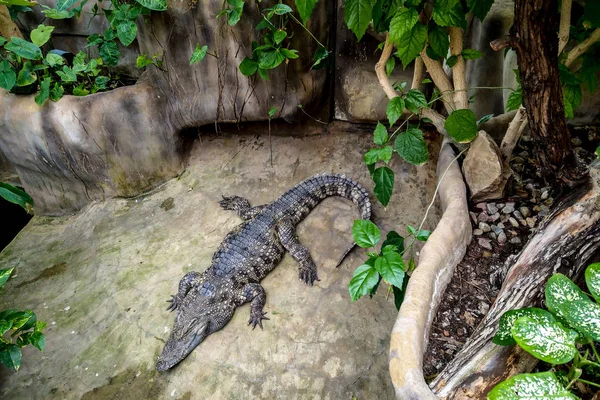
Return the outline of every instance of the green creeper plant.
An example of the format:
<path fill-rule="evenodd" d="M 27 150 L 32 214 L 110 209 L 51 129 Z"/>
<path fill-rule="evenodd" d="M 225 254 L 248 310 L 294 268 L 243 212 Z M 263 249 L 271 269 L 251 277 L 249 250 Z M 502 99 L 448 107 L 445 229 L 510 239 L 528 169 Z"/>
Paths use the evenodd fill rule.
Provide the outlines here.
<path fill-rule="evenodd" d="M 502 315 L 497 332 L 493 339 L 494 344 L 506 346 L 518 344 L 521 348 L 538 359 L 554 365 L 552 371 L 517 375 L 497 385 L 488 395 L 488 400 L 501 400 L 533 398 L 547 398 L 578 399 L 576 395 L 570 391 L 576 381 L 592 387 L 600 388 L 600 358 L 595 343 L 600 341 L 600 269 L 600 262 L 588 266 L 585 272 L 585 280 L 592 299 L 567 277 L 561 274 L 555 274 L 548 281 L 545 288 L 545 302 L 548 310 L 537 308 L 527 308 L 508 311 Z"/>
<path fill-rule="evenodd" d="M 0 362 L 14 371 L 18 371 L 22 360 L 22 348 L 31 345 L 38 349 L 39 351 L 43 351 L 45 344 L 45 336 L 42 332 L 46 325 L 46 322 L 38 321 L 35 313 L 30 310 L 21 311 L 14 309 L 8 309 L 0 312 Z M 0 270 L 0 289 L 7 282 L 14 269 L 12 268 Z"/>

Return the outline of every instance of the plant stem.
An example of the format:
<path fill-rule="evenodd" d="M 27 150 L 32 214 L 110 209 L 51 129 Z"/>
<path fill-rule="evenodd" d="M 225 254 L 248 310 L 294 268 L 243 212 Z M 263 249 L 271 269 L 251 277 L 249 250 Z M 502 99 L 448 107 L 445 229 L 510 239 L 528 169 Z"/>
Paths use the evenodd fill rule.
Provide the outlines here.
<path fill-rule="evenodd" d="M 595 361 L 598 362 L 600 362 L 600 357 L 596 349 L 593 340 L 590 344 L 590 347 L 591 345 L 595 357 Z"/>
<path fill-rule="evenodd" d="M 598 387 L 600 388 L 600 384 L 599 384 L 585 380 L 581 379 L 578 379 L 578 381 L 583 383 L 589 385 L 593 386 Z"/>
<path fill-rule="evenodd" d="M 302 26 L 302 28 L 308 32 L 309 34 L 321 47 L 326 48 L 313 34 L 313 33 L 304 26 L 294 15 L 290 13 L 290 17 L 297 23 Z"/>

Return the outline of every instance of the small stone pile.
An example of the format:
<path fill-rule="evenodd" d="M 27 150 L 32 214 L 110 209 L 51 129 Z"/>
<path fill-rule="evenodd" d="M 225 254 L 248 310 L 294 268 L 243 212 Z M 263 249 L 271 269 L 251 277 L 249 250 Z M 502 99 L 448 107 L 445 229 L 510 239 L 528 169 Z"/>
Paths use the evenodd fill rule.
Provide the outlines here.
<path fill-rule="evenodd" d="M 492 242 L 502 246 L 507 243 L 518 245 L 526 241 L 527 236 L 534 231 L 538 223 L 549 211 L 552 200 L 549 196 L 549 188 L 536 189 L 533 184 L 529 184 L 525 187 L 531 195 L 530 199 L 518 203 L 514 201 L 500 202 L 483 202 L 475 205 L 475 209 L 481 211 L 477 212 L 470 211 L 470 215 L 474 226 L 473 234 L 481 248 L 491 251 L 493 250 Z"/>

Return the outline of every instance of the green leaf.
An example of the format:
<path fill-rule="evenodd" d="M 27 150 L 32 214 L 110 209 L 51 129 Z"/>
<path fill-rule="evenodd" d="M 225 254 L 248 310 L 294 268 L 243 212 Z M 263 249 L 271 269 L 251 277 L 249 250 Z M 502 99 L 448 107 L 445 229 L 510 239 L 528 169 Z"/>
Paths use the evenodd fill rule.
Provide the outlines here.
<path fill-rule="evenodd" d="M 465 15 L 462 9 L 462 5 L 452 0 L 437 0 L 434 5 L 433 16 L 434 21 L 441 26 L 455 26 L 466 30 L 467 26 Z"/>
<path fill-rule="evenodd" d="M 268 71 L 265 69 L 259 67 L 257 70 L 258 73 L 261 78 L 265 80 L 269 80 L 269 78 Z"/>
<path fill-rule="evenodd" d="M 136 0 L 138 3 L 147 8 L 151 10 L 160 11 L 165 11 L 167 8 L 167 0 Z"/>
<path fill-rule="evenodd" d="M 12 325 L 12 321 L 8 321 L 1 319 L 0 320 L 0 337 L 6 333 L 10 329 Z"/>
<path fill-rule="evenodd" d="M 27 86 L 33 84 L 37 79 L 37 75 L 31 71 L 31 62 L 25 62 L 22 69 L 19 72 L 17 78 L 17 86 Z"/>
<path fill-rule="evenodd" d="M 356 269 L 349 284 L 349 290 L 352 303 L 353 302 L 365 295 L 370 293 L 373 288 L 379 283 L 379 274 L 375 268 L 367 264 L 363 264 Z"/>
<path fill-rule="evenodd" d="M 388 103 L 386 110 L 386 115 L 388 119 L 390 127 L 392 127 L 400 117 L 402 115 L 404 108 L 404 100 L 400 97 L 393 97 Z M 387 130 L 385 135 L 386 139 L 383 143 L 376 143 L 379 144 L 383 144 L 387 139 Z M 379 122 L 378 127 L 379 129 Z"/>
<path fill-rule="evenodd" d="M 395 149 L 402 158 L 414 165 L 420 165 L 425 163 L 428 159 L 428 149 L 421 130 L 417 128 L 409 128 L 407 131 L 399 133 L 394 143 Z"/>
<path fill-rule="evenodd" d="M 582 300 L 589 301 L 589 298 L 568 278 L 562 274 L 555 274 L 547 281 L 545 289 L 545 298 L 546 306 L 550 312 L 561 317 L 565 317 L 560 311 L 560 306 L 567 303 Z"/>
<path fill-rule="evenodd" d="M 57 75 L 59 75 L 60 76 L 62 81 L 68 83 L 72 83 L 77 81 L 77 76 L 73 69 L 67 66 L 63 66 L 62 71 L 56 71 Z"/>
<path fill-rule="evenodd" d="M 329 55 L 329 51 L 325 48 L 320 46 L 316 51 L 313 57 L 313 64 L 310 69 L 314 69 L 314 70 L 323 68 L 327 64 L 327 60 Z"/>
<path fill-rule="evenodd" d="M 277 49 L 271 49 L 273 50 L 263 51 L 260 57 L 258 67 L 265 70 L 276 68 L 279 65 L 286 59 L 281 52 Z"/>
<path fill-rule="evenodd" d="M 571 85 L 576 85 L 580 83 L 580 82 L 576 75 L 572 73 L 568 67 L 564 64 L 560 63 L 559 66 L 559 70 L 560 80 L 562 84 Z"/>
<path fill-rule="evenodd" d="M 364 159 L 367 165 L 375 164 L 377 161 L 381 160 L 388 164 L 391 159 L 393 152 L 392 146 L 386 146 L 382 148 L 377 148 L 371 149 L 365 154 Z"/>
<path fill-rule="evenodd" d="M 483 57 L 483 53 L 473 49 L 463 49 L 462 53 L 461 53 L 464 59 L 467 60 L 477 59 Z"/>
<path fill-rule="evenodd" d="M 240 21 L 242 13 L 243 13 L 243 9 L 237 8 L 235 9 L 227 10 L 228 22 L 229 26 L 234 26 Z"/>
<path fill-rule="evenodd" d="M 280 44 L 287 36 L 287 35 L 286 31 L 282 30 L 277 30 L 273 35 L 273 39 L 276 44 Z"/>
<path fill-rule="evenodd" d="M 518 109 L 521 106 L 522 102 L 522 92 L 520 84 L 516 91 L 511 92 L 508 99 L 507 100 L 506 109 L 505 111 L 507 112 Z"/>
<path fill-rule="evenodd" d="M 418 15 L 417 10 L 413 8 L 409 8 L 401 7 L 396 12 L 390 23 L 389 34 L 389 39 L 395 43 L 399 43 L 402 37 L 406 34 L 411 31 L 418 21 Z"/>
<path fill-rule="evenodd" d="M 153 60 L 148 58 L 146 54 L 140 54 L 136 59 L 136 67 L 139 68 L 144 68 L 149 65 L 153 64 L 154 62 Z"/>
<path fill-rule="evenodd" d="M 568 400 L 570 399 L 577 400 L 578 398 L 567 390 L 552 371 L 528 374 L 520 374 L 512 377 L 500 383 L 493 388 L 488 395 L 488 400 L 533 400 L 537 399 L 542 400 Z"/>
<path fill-rule="evenodd" d="M 96 77 L 94 83 L 99 87 L 97 88 L 103 90 L 107 89 L 106 85 L 107 85 L 110 80 L 111 79 L 107 76 L 102 76 L 102 75 Z"/>
<path fill-rule="evenodd" d="M 0 288 L 7 282 L 14 268 L 10 268 L 6 269 L 1 269 L 0 272 Z"/>
<path fill-rule="evenodd" d="M 575 341 L 577 333 L 565 327 L 558 322 L 537 321 L 527 316 L 521 316 L 515 321 L 511 330 L 511 334 L 520 347 L 535 357 L 543 361 L 553 364 L 563 364 L 572 360 L 577 352 L 575 345 Z"/>
<path fill-rule="evenodd" d="M 309 19 L 318 0 L 295 0 L 295 4 L 296 8 L 297 9 L 304 24 L 306 24 L 307 20 Z"/>
<path fill-rule="evenodd" d="M 90 92 L 90 91 L 84 88 L 82 83 L 80 85 L 74 88 L 73 91 L 73 95 L 76 96 L 85 96 L 89 94 Z"/>
<path fill-rule="evenodd" d="M 5 317 L 6 320 L 12 322 L 12 329 L 17 330 L 23 327 L 32 319 L 33 319 L 32 327 L 36 320 L 36 316 L 32 311 L 28 310 L 26 311 L 16 311 L 9 314 Z"/>
<path fill-rule="evenodd" d="M 427 101 L 425 96 L 420 90 L 416 89 L 411 89 L 406 95 L 405 101 L 405 105 L 407 109 L 413 113 L 418 114 L 421 108 L 427 107 Z"/>
<path fill-rule="evenodd" d="M 269 117 L 273 117 L 277 111 L 277 107 L 272 107 L 269 111 L 268 113 Z"/>
<path fill-rule="evenodd" d="M 258 66 L 257 62 L 247 57 L 242 61 L 242 62 L 239 67 L 241 73 L 246 76 L 250 76 L 254 74 L 257 70 Z"/>
<path fill-rule="evenodd" d="M 58 0 L 57 2 L 56 9 L 60 11 L 66 10 L 73 6 L 77 1 L 78 0 Z"/>
<path fill-rule="evenodd" d="M 49 97 L 50 93 L 50 89 L 51 79 L 50 77 L 46 77 L 41 83 L 40 85 L 40 89 L 38 93 L 35 97 L 35 102 L 41 107 L 44 103 Z"/>
<path fill-rule="evenodd" d="M 13 344 L 6 344 L 0 352 L 0 362 L 9 368 L 17 372 L 21 363 L 22 356 L 21 349 L 17 345 Z"/>
<path fill-rule="evenodd" d="M 284 15 L 293 12 L 292 8 L 285 4 L 276 4 L 275 6 L 270 9 L 266 9 L 277 15 Z"/>
<path fill-rule="evenodd" d="M 404 299 L 409 279 L 408 280 L 408 276 L 404 281 L 402 287 L 400 288 L 393 286 L 394 299 L 394 303 L 397 310 L 399 311 Z"/>
<path fill-rule="evenodd" d="M 117 65 L 120 58 L 120 52 L 117 43 L 113 40 L 109 40 L 111 41 L 106 41 L 102 43 L 99 47 L 99 52 L 100 56 L 105 64 L 111 66 Z"/>
<path fill-rule="evenodd" d="M 395 58 L 396 57 L 392 56 L 387 59 L 385 67 L 386 73 L 386 75 L 389 77 L 395 68 Z"/>
<path fill-rule="evenodd" d="M 364 248 L 370 248 L 375 246 L 379 242 L 381 235 L 379 228 L 372 222 L 368 220 L 355 220 L 353 225 L 352 232 L 353 237 L 355 242 L 359 247 Z"/>
<path fill-rule="evenodd" d="M 436 54 L 439 57 L 445 58 L 448 53 L 449 47 L 449 38 L 448 34 L 445 29 L 437 25 L 432 24 L 428 34 L 428 38 L 429 44 L 431 48 Z"/>
<path fill-rule="evenodd" d="M 401 288 L 405 277 L 405 267 L 401 255 L 393 250 L 392 252 L 388 252 L 382 257 L 377 257 L 375 264 L 375 268 L 386 281 L 396 287 Z"/>
<path fill-rule="evenodd" d="M 15 86 L 16 82 L 17 76 L 16 72 L 12 68 L 10 63 L 7 59 L 3 59 L 0 63 L 0 87 L 4 89 L 9 91 Z"/>
<path fill-rule="evenodd" d="M 10 7 L 15 7 L 13 6 L 22 7 L 32 7 L 38 4 L 36 3 L 38 2 L 32 2 L 25 0 L 2 0 L 1 2 L 0 0 L 0 4 L 4 4 Z"/>
<path fill-rule="evenodd" d="M 198 62 L 203 60 L 206 56 L 208 48 L 207 44 L 203 46 L 201 48 L 199 44 L 196 44 L 195 50 L 194 50 L 189 62 L 190 66 Z"/>
<path fill-rule="evenodd" d="M 50 38 L 51 34 L 55 27 L 53 26 L 47 26 L 40 24 L 37 28 L 31 31 L 30 36 L 32 43 L 38 46 L 41 46 L 47 42 Z"/>
<path fill-rule="evenodd" d="M 54 67 L 58 65 L 63 65 L 64 63 L 64 58 L 61 56 L 57 54 L 53 53 L 48 53 L 46 56 L 46 61 L 50 67 Z"/>
<path fill-rule="evenodd" d="M 394 184 L 394 172 L 390 168 L 386 167 L 382 167 L 375 169 L 373 175 L 373 181 L 375 182 L 374 193 L 375 195 L 382 205 L 387 206 L 391 197 L 392 192 Z"/>
<path fill-rule="evenodd" d="M 388 138 L 388 132 L 384 125 L 379 122 L 378 122 L 376 127 L 374 131 L 374 143 L 379 145 L 383 145 L 387 142 Z M 388 108 L 389 110 L 389 106 L 388 104 Z"/>
<path fill-rule="evenodd" d="M 403 35 L 398 42 L 398 56 L 402 62 L 405 69 L 419 54 L 426 44 L 427 36 L 427 28 L 418 21 L 411 30 Z"/>
<path fill-rule="evenodd" d="M 59 100 L 63 95 L 64 93 L 64 89 L 60 83 L 56 81 L 53 87 L 50 92 L 50 99 L 55 102 Z"/>
<path fill-rule="evenodd" d="M 483 20 L 490 10 L 495 0 L 467 0 L 467 5 L 469 9 L 475 16 L 481 20 Z"/>
<path fill-rule="evenodd" d="M 581 103 L 582 99 L 582 92 L 580 84 L 571 85 L 573 84 L 569 84 L 564 87 L 563 91 L 564 99 L 565 97 L 571 106 L 573 111 L 577 110 Z"/>
<path fill-rule="evenodd" d="M 427 240 L 431 234 L 431 232 L 427 230 L 422 230 L 421 228 L 418 232 L 416 228 L 410 225 L 407 225 L 407 229 L 408 233 L 414 236 L 416 240 L 423 241 L 427 241 Z"/>
<path fill-rule="evenodd" d="M 39 47 L 32 43 L 21 38 L 12 37 L 10 42 L 7 42 L 4 47 L 7 50 L 11 51 L 21 57 L 26 59 L 33 60 L 38 60 L 42 58 L 42 53 Z"/>
<path fill-rule="evenodd" d="M 344 19 L 347 27 L 353 32 L 359 41 L 361 40 L 372 19 L 372 14 L 374 3 L 370 0 L 346 0 L 345 3 Z"/>
<path fill-rule="evenodd" d="M 44 13 L 46 17 L 57 20 L 70 18 L 74 15 L 73 13 L 66 10 L 58 11 L 60 10 L 53 9 L 46 6 L 42 5 L 43 8 L 46 8 L 41 12 Z"/>
<path fill-rule="evenodd" d="M 126 20 L 121 22 L 116 26 L 117 36 L 121 42 L 125 46 L 129 46 L 135 40 L 137 33 L 137 26 L 134 22 L 130 20 Z"/>
<path fill-rule="evenodd" d="M 583 54 L 583 61 L 577 77 L 586 87 L 590 93 L 594 93 L 597 88 L 599 83 L 597 74 L 600 69 L 600 65 L 597 61 L 597 57 L 592 53 L 587 52 Z"/>
<path fill-rule="evenodd" d="M 43 333 L 39 332 L 33 332 L 30 339 L 30 343 L 40 351 L 44 351 L 43 350 L 45 346 L 45 336 Z"/>
<path fill-rule="evenodd" d="M 7 39 L 1 36 L 0 37 L 0 46 L 3 46 L 7 41 Z"/>
<path fill-rule="evenodd" d="M 575 329 L 583 334 L 587 337 L 591 338 L 596 341 L 600 341 L 600 306 L 587 299 L 566 302 L 558 305 L 558 308 L 560 316 L 565 319 L 569 326 Z"/>
<path fill-rule="evenodd" d="M 591 294 L 597 302 L 600 302 L 600 263 L 595 263 L 588 266 L 585 272 L 585 278 L 588 289 Z M 0 288 L 1 286 L 1 277 L 0 279 Z"/>
<path fill-rule="evenodd" d="M 515 321 L 522 316 L 527 316 L 536 321 L 541 322 L 555 322 L 556 320 L 552 314 L 547 311 L 540 308 L 530 307 L 532 308 L 526 308 L 506 311 L 500 318 L 498 330 L 492 340 L 494 344 L 505 346 L 516 345 L 516 341 L 513 339 L 511 331 Z"/>
<path fill-rule="evenodd" d="M 280 48 L 279 50 L 284 57 L 288 59 L 295 59 L 299 58 L 297 50 L 284 48 Z"/>
<path fill-rule="evenodd" d="M 453 68 L 456 64 L 458 61 L 458 57 L 456 56 L 450 56 L 446 61 L 446 65 L 447 63 L 448 67 Z"/>
<path fill-rule="evenodd" d="M 404 238 L 401 236 L 395 231 L 390 231 L 387 235 L 385 240 L 382 244 L 382 248 L 385 248 L 386 246 L 390 246 L 390 245 L 395 247 L 397 252 L 400 253 L 404 251 Z"/>
<path fill-rule="evenodd" d="M 596 28 L 600 27 L 600 4 L 596 1 L 590 0 L 585 2 L 584 14 L 583 19 L 589 23 L 591 28 Z"/>
<path fill-rule="evenodd" d="M 452 112 L 445 121 L 445 127 L 451 137 L 459 143 L 467 143 L 472 141 L 477 135 L 477 125 L 475 113 L 468 109 L 460 109 Z"/>

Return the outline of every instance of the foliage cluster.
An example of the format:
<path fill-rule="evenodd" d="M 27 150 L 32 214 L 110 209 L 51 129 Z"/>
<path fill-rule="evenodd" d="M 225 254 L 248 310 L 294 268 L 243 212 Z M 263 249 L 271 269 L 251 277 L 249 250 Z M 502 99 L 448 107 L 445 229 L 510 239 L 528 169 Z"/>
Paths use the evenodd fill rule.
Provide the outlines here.
<path fill-rule="evenodd" d="M 22 356 L 21 348 L 31 345 L 43 352 L 45 345 L 45 336 L 42 332 L 47 323 L 38 320 L 34 312 L 30 310 L 21 311 L 14 309 L 8 309 L 0 312 L 0 363 L 17 372 L 21 364 Z M 14 268 L 0 270 L 0 289 L 7 282 Z"/>
<path fill-rule="evenodd" d="M 595 302 L 573 282 L 563 274 L 555 274 L 548 281 L 545 288 L 545 302 L 548 310 L 537 308 L 527 308 L 509 311 L 502 315 L 497 332 L 492 341 L 496 344 L 505 346 L 517 344 L 524 350 L 538 359 L 553 365 L 552 371 L 517 375 L 497 385 L 488 395 L 489 400 L 506 400 L 526 397 L 573 399 L 579 398 L 569 391 L 577 381 L 600 388 L 600 359 L 594 343 L 600 341 L 600 307 L 597 303 L 600 299 L 600 262 L 589 266 L 584 273 L 588 290 Z"/>

